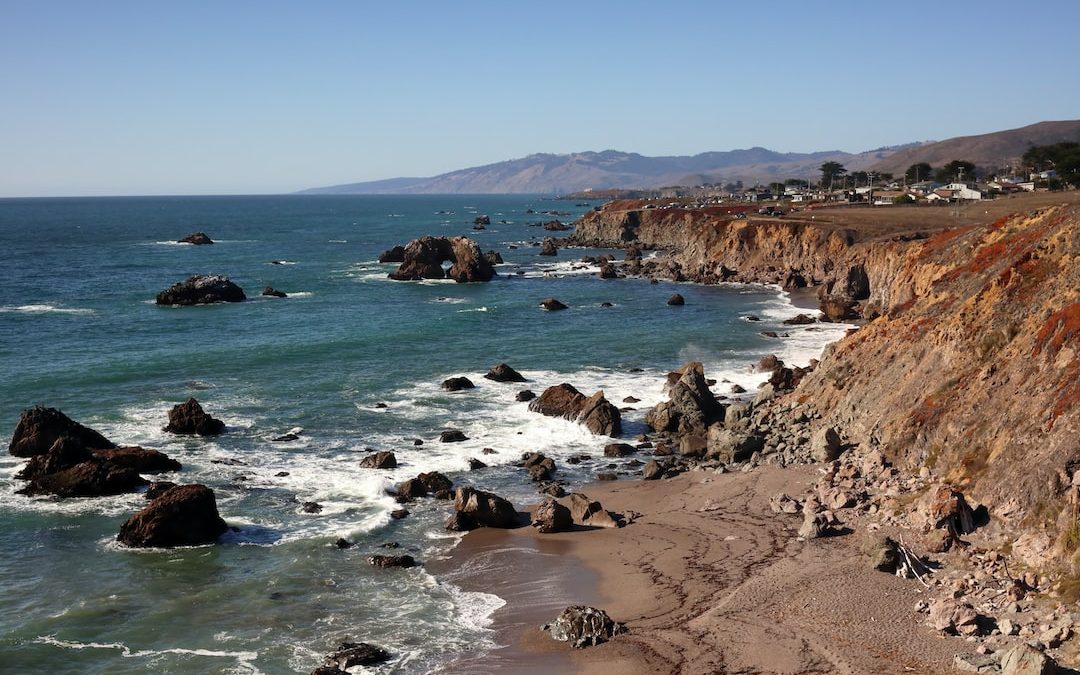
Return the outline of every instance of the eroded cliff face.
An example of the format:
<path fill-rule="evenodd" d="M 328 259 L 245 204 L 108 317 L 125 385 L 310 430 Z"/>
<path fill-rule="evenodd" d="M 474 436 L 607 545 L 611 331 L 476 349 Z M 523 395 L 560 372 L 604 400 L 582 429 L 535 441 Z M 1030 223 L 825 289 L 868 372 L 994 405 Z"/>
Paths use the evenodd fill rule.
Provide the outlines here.
<path fill-rule="evenodd" d="M 914 471 L 924 466 L 987 506 L 994 520 L 1024 536 L 1022 550 L 1033 564 L 1049 553 L 1080 567 L 1080 300 L 1080 205 L 1073 203 L 1004 218 L 992 224 L 960 227 L 915 239 L 903 236 L 860 241 L 854 232 L 806 223 L 733 219 L 729 214 L 682 210 L 633 210 L 617 203 L 582 219 L 573 241 L 595 245 L 631 245 L 668 251 L 643 272 L 707 282 L 723 279 L 783 283 L 799 276 L 829 297 L 846 298 L 870 321 L 827 349 L 817 368 L 789 396 L 812 404 L 853 443 L 881 450 L 893 461 Z"/>

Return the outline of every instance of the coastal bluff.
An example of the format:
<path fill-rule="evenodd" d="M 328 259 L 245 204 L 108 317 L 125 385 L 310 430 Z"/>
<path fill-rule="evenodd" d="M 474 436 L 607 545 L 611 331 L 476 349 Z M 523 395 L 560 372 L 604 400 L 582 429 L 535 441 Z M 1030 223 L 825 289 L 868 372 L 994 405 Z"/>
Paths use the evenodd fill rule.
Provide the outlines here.
<path fill-rule="evenodd" d="M 825 350 L 818 365 L 787 397 L 800 403 L 810 400 L 822 414 L 822 424 L 840 429 L 845 437 L 914 473 L 927 469 L 989 507 L 991 519 L 1011 533 L 1013 554 L 1026 564 L 1080 567 L 1080 544 L 1074 534 L 1080 501 L 1080 277 L 1080 195 L 1066 194 L 1037 196 L 1041 201 L 1005 200 L 979 206 L 977 214 L 922 209 L 846 210 L 834 219 L 826 212 L 802 212 L 791 218 L 748 218 L 726 208 L 646 209 L 642 202 L 616 201 L 582 217 L 570 239 L 571 244 L 627 248 L 623 271 L 644 276 L 701 282 L 742 281 L 816 288 L 825 316 L 840 320 L 862 320 L 865 324 Z M 657 256 L 642 260 L 640 250 L 657 250 Z"/>

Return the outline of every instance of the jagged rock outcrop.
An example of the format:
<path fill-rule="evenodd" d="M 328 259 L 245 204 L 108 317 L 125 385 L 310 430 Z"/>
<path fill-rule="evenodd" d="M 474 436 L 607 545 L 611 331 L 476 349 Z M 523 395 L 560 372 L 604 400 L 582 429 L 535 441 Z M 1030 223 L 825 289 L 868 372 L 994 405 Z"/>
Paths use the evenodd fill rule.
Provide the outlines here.
<path fill-rule="evenodd" d="M 378 451 L 364 457 L 359 464 L 360 468 L 391 469 L 397 467 L 397 462 L 395 453 L 390 451 Z"/>
<path fill-rule="evenodd" d="M 194 275 L 182 282 L 178 282 L 169 288 L 159 293 L 156 297 L 156 305 L 177 305 L 186 306 L 224 302 L 240 302 L 246 300 L 245 292 L 227 277 L 222 275 Z"/>
<path fill-rule="evenodd" d="M 345 642 L 334 652 L 325 657 L 323 665 L 314 671 L 312 675 L 334 675 L 345 672 L 349 669 L 358 666 L 368 666 L 384 662 L 390 659 L 390 654 L 383 648 L 367 643 Z"/>
<path fill-rule="evenodd" d="M 163 547 L 192 546 L 212 543 L 227 530 L 227 525 L 219 515 L 213 490 L 204 485 L 193 484 L 174 487 L 164 492 L 143 509 L 123 524 L 117 539 L 123 544 L 134 547 Z"/>
<path fill-rule="evenodd" d="M 475 242 L 465 237 L 440 237 L 426 236 L 409 242 L 403 249 L 402 261 L 398 269 L 388 275 L 391 279 L 403 281 L 450 278 L 460 283 L 490 281 L 496 274 L 494 268 Z M 448 261 L 452 263 L 450 268 L 444 272 L 443 264 Z M 388 259 L 397 255 L 389 255 Z"/>
<path fill-rule="evenodd" d="M 538 397 L 529 403 L 529 410 L 549 416 L 566 418 L 581 423 L 594 433 L 616 437 L 621 433 L 621 415 L 618 408 L 606 399 L 602 390 L 598 391 L 588 398 L 570 384 L 563 383 L 548 388 Z"/>
<path fill-rule="evenodd" d="M 668 387 L 669 400 L 659 404 L 647 413 L 645 419 L 646 423 L 656 431 L 673 433 L 679 435 L 693 435 L 704 436 L 709 426 L 723 420 L 724 410 L 710 390 L 704 374 L 703 364 L 699 362 L 691 362 L 669 375 L 669 381 L 674 380 Z"/>
<path fill-rule="evenodd" d="M 170 410 L 168 415 L 169 421 L 163 430 L 178 434 L 217 435 L 225 432 L 225 424 L 221 420 L 214 418 L 205 412 L 197 400 L 190 397 L 185 403 L 176 405 Z"/>
<path fill-rule="evenodd" d="M 583 216 L 570 240 L 572 244 L 660 249 L 671 254 L 643 264 L 643 275 L 708 282 L 723 280 L 782 282 L 794 272 L 822 292 L 826 313 L 835 319 L 857 315 L 874 319 L 827 349 L 820 362 L 788 395 L 769 384 L 754 400 L 762 402 L 773 396 L 813 401 L 821 418 L 813 425 L 841 428 L 845 443 L 879 451 L 895 466 L 909 469 L 926 466 L 942 481 L 963 485 L 965 495 L 989 507 L 991 520 L 1017 533 L 1044 529 L 1052 535 L 1026 538 L 1013 554 L 1034 567 L 1070 558 L 1076 549 L 1074 524 L 1080 503 L 1080 405 L 1080 208 L 1076 194 L 1063 193 L 1058 204 L 975 225 L 961 216 L 922 237 L 890 236 L 886 220 L 865 231 L 813 221 L 738 219 L 718 209 L 641 209 L 638 202 L 617 202 Z"/>
<path fill-rule="evenodd" d="M 548 499 L 538 506 L 533 513 L 530 524 L 541 533 L 551 533 L 567 531 L 572 528 L 573 522 L 570 510 L 565 506 L 552 499 Z"/>
<path fill-rule="evenodd" d="M 37 406 L 23 410 L 9 445 L 9 454 L 19 457 L 28 457 L 48 453 L 59 438 L 66 437 L 75 440 L 80 447 L 96 449 L 109 449 L 117 446 L 98 432 L 72 420 L 58 409 Z"/>

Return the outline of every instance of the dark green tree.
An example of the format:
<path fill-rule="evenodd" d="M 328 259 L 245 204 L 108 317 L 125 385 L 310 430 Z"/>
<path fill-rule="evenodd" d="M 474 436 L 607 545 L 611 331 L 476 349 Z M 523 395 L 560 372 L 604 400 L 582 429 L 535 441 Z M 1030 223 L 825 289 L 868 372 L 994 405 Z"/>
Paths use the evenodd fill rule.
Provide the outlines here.
<path fill-rule="evenodd" d="M 1080 187 L 1080 143 L 1068 141 L 1050 145 L 1031 147 L 1023 156 L 1023 161 L 1026 166 L 1033 171 L 1038 172 L 1054 170 L 1062 182 L 1075 186 Z"/>
<path fill-rule="evenodd" d="M 832 161 L 823 163 L 820 167 L 821 175 L 821 185 L 831 189 L 834 183 L 847 172 L 843 165 L 838 162 Z"/>
<path fill-rule="evenodd" d="M 953 160 L 938 170 L 935 175 L 935 180 L 942 183 L 965 182 L 964 179 L 974 179 L 976 170 L 974 163 L 964 160 Z"/>
<path fill-rule="evenodd" d="M 905 179 L 910 183 L 916 183 L 931 179 L 933 175 L 933 168 L 928 162 L 919 162 L 910 166 L 905 173 Z"/>
<path fill-rule="evenodd" d="M 769 191 L 774 195 L 779 196 L 783 196 L 785 192 L 785 184 L 780 182 L 774 182 L 769 184 Z"/>
<path fill-rule="evenodd" d="M 855 171 L 850 174 L 856 188 L 861 186 L 869 185 L 869 173 L 865 171 Z"/>

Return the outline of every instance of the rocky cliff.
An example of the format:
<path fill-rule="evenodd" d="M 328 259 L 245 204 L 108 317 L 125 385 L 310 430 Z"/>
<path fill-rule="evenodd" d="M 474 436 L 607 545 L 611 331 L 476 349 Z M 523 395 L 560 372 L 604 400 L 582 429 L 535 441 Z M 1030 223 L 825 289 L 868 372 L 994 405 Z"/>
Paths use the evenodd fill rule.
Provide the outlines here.
<path fill-rule="evenodd" d="M 799 403 L 810 402 L 823 414 L 823 423 L 841 429 L 847 441 L 881 451 L 894 462 L 915 471 L 925 468 L 987 506 L 994 521 L 1021 536 L 1014 551 L 1032 565 L 1053 552 L 1058 560 L 1080 563 L 1080 308 L 1080 198 L 1062 198 L 1066 203 L 1004 217 L 994 222 L 940 229 L 930 234 L 864 232 L 824 223 L 736 218 L 720 209 L 642 209 L 632 203 L 614 203 L 583 218 L 572 238 L 576 243 L 664 250 L 667 254 L 640 264 L 631 253 L 628 268 L 639 264 L 643 273 L 707 282 L 725 280 L 817 285 L 825 307 L 834 298 L 869 321 L 827 349 L 816 369 L 788 396 Z"/>

